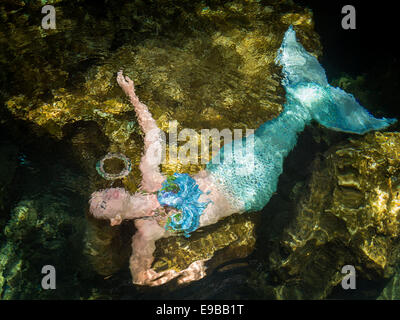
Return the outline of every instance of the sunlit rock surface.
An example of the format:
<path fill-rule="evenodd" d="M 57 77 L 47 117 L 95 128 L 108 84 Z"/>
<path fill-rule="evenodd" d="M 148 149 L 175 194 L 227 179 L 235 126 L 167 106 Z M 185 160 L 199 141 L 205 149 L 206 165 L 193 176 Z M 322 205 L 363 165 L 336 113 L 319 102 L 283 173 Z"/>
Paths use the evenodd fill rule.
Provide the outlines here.
<path fill-rule="evenodd" d="M 79 121 L 96 121 L 111 142 L 110 149 L 119 149 L 137 160 L 141 145 L 132 146 L 132 134 L 139 134 L 133 111 L 115 82 L 115 73 L 121 68 L 136 82 L 138 95 L 147 104 L 162 128 L 168 130 L 168 120 L 178 120 L 178 129 L 185 128 L 201 129 L 206 128 L 256 128 L 264 122 L 277 116 L 282 111 L 283 91 L 280 85 L 280 71 L 274 63 L 276 51 L 289 24 L 297 25 L 298 35 L 307 49 L 317 55 L 321 54 L 318 37 L 313 30 L 312 16 L 310 12 L 294 6 L 272 1 L 270 6 L 263 6 L 255 1 L 244 2 L 238 1 L 220 5 L 206 6 L 196 5 L 180 8 L 190 29 L 178 30 L 166 26 L 162 29 L 163 35 L 151 34 L 144 40 L 136 39 L 132 45 L 125 45 L 108 54 L 99 65 L 94 65 L 85 72 L 75 70 L 81 76 L 69 88 L 65 80 L 62 84 L 45 82 L 50 92 L 44 98 L 44 92 L 34 92 L 30 96 L 21 93 L 7 100 L 7 108 L 15 115 L 39 125 L 57 138 L 63 138 L 63 126 Z M 23 71 L 17 70 L 23 77 L 18 84 L 21 88 L 23 83 L 40 85 L 40 79 L 31 79 Z M 117 29 L 110 26 L 109 33 L 118 33 Z M 176 169 L 173 165 L 164 169 L 172 171 Z M 164 10 L 170 9 L 170 4 L 166 3 Z M 72 73 L 68 75 L 71 81 L 75 79 Z M 96 22 L 97 28 L 102 29 L 101 23 Z M 125 9 L 135 10 L 126 4 Z M 85 35 L 86 22 L 82 27 Z M 60 18 L 61 30 L 64 22 Z M 27 44 L 21 40 L 20 45 Z"/>
<path fill-rule="evenodd" d="M 169 269 L 180 271 L 187 268 L 192 262 L 200 260 L 206 260 L 207 274 L 211 272 L 218 266 L 230 260 L 248 257 L 247 256 L 253 251 L 256 239 L 255 234 L 255 226 L 259 217 L 256 215 L 247 214 L 243 215 L 234 215 L 214 225 L 205 228 L 192 234 L 190 238 L 178 237 L 180 238 L 168 238 L 158 240 L 156 245 L 155 260 L 152 267 L 157 271 L 163 271 Z"/>
<path fill-rule="evenodd" d="M 336 285 L 340 285 L 343 275 L 340 271 L 344 265 L 355 265 L 357 275 L 365 279 L 379 280 L 393 276 L 395 265 L 399 262 L 400 208 L 400 134 L 375 132 L 362 137 L 351 138 L 350 142 L 332 148 L 322 156 L 317 158 L 314 163 L 313 172 L 307 187 L 299 188 L 297 195 L 298 203 L 294 218 L 282 232 L 280 239 L 273 244 L 269 258 L 272 278 L 278 284 L 274 289 L 277 299 L 325 298 Z"/>

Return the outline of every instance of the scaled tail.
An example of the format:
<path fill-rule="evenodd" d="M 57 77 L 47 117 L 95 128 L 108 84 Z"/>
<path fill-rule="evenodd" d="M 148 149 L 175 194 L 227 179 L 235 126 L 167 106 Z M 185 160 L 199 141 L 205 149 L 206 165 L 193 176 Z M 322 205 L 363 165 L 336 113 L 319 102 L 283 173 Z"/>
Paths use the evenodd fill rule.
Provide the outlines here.
<path fill-rule="evenodd" d="M 313 118 L 321 124 L 326 127 L 334 130 L 359 134 L 363 134 L 369 131 L 383 129 L 389 126 L 398 120 L 388 118 L 377 119 L 359 104 L 352 94 L 346 93 L 344 90 L 330 86 L 327 80 L 326 75 L 324 70 L 316 58 L 307 52 L 301 44 L 297 41 L 295 31 L 291 25 L 285 35 L 275 61 L 277 64 L 282 66 L 282 71 L 284 75 L 282 82 L 288 95 L 290 95 L 302 105 L 308 108 Z"/>

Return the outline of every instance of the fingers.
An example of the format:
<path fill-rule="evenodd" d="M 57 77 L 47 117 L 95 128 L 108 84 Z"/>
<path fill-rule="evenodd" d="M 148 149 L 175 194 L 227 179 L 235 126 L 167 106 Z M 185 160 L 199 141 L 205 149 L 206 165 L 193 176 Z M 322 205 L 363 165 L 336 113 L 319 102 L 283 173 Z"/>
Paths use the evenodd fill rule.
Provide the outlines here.
<path fill-rule="evenodd" d="M 158 286 L 164 284 L 168 282 L 177 276 L 178 276 L 178 272 L 177 272 L 174 270 L 167 270 L 159 273 L 155 272 L 149 280 L 148 283 L 149 286 Z"/>
<path fill-rule="evenodd" d="M 127 76 L 125 76 L 125 79 L 128 85 L 134 89 L 134 84 L 133 80 L 132 80 Z"/>
<path fill-rule="evenodd" d="M 183 276 L 179 277 L 178 282 L 177 280 L 178 284 L 183 284 L 191 282 L 195 280 L 199 280 L 198 279 L 194 279 L 191 275 L 181 275 Z"/>
<path fill-rule="evenodd" d="M 121 87 L 124 84 L 125 80 L 123 76 L 123 74 L 122 70 L 118 72 L 117 75 L 117 82 Z"/>
<path fill-rule="evenodd" d="M 127 85 L 128 84 L 133 84 L 133 82 L 128 76 L 124 76 L 123 74 L 123 70 L 119 70 L 121 71 L 117 72 L 117 81 L 118 83 Z"/>
<path fill-rule="evenodd" d="M 202 279 L 206 275 L 205 270 L 204 264 L 198 263 L 194 266 L 196 267 L 192 266 L 180 272 L 171 269 L 161 272 L 157 272 L 152 269 L 149 269 L 145 271 L 140 273 L 133 282 L 136 285 L 159 286 L 164 284 L 175 278 L 179 277 L 178 280 L 178 284 L 183 284 Z"/>
<path fill-rule="evenodd" d="M 152 269 L 150 269 L 143 272 L 137 276 L 137 279 L 132 283 L 139 285 L 155 286 L 159 286 L 164 284 L 171 280 L 179 275 L 179 273 L 174 270 L 168 270 L 158 273 Z"/>
<path fill-rule="evenodd" d="M 184 272 L 179 278 L 177 282 L 179 283 L 177 284 L 183 284 L 188 283 L 202 279 L 205 275 L 205 273 L 188 272 Z"/>
<path fill-rule="evenodd" d="M 134 84 L 133 80 L 131 80 L 128 76 L 124 76 L 123 74 L 123 70 L 119 70 L 121 71 L 117 72 L 117 82 L 121 87 L 126 89 L 131 88 L 134 90 Z"/>
<path fill-rule="evenodd" d="M 204 260 L 200 260 L 193 262 L 187 269 L 183 270 L 181 277 L 178 280 L 178 284 L 188 283 L 194 281 L 202 279 L 206 274 L 206 268 L 204 262 Z"/>

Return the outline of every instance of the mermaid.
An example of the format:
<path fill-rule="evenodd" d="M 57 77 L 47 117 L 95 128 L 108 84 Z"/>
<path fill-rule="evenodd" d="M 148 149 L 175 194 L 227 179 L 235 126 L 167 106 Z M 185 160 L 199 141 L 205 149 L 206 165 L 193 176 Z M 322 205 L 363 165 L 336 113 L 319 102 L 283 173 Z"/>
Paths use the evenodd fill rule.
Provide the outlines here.
<path fill-rule="evenodd" d="M 182 235 L 187 237 L 198 228 L 213 224 L 222 219 L 235 213 L 260 210 L 266 205 L 277 188 L 278 178 L 282 172 L 284 159 L 296 144 L 298 134 L 313 120 L 332 130 L 361 134 L 374 130 L 383 129 L 394 123 L 395 119 L 375 118 L 355 100 L 353 96 L 340 89 L 329 86 L 324 70 L 316 58 L 309 54 L 297 40 L 294 29 L 291 25 L 285 34 L 275 62 L 282 67 L 283 77 L 282 83 L 286 91 L 286 101 L 283 112 L 276 118 L 261 125 L 252 136 L 224 145 L 219 151 L 219 163 L 208 162 L 205 169 L 193 176 L 176 173 L 166 178 L 160 171 L 162 145 L 161 132 L 146 105 L 141 102 L 136 95 L 133 81 L 120 70 L 116 79 L 134 107 L 139 124 L 144 133 L 144 152 L 139 166 L 142 176 L 140 191 L 132 195 L 122 188 L 110 188 L 92 193 L 90 201 L 90 211 L 94 217 L 110 220 L 111 225 L 118 225 L 125 219 L 133 219 L 137 230 L 132 239 L 132 254 L 130 260 L 130 268 L 134 284 L 156 286 L 177 278 L 179 283 L 189 282 L 205 276 L 205 265 L 203 260 L 194 262 L 186 269 L 182 271 L 169 270 L 158 273 L 151 268 L 154 259 L 155 243 L 158 239 L 175 235 Z M 243 151 L 250 140 L 253 144 L 252 153 Z"/>

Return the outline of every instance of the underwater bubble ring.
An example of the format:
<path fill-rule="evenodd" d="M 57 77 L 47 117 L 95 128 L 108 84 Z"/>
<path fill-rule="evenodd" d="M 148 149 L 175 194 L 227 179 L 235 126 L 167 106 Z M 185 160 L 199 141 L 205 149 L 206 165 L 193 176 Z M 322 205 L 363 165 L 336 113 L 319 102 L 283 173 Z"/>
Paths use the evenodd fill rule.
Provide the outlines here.
<path fill-rule="evenodd" d="M 120 153 L 107 153 L 101 160 L 97 162 L 96 167 L 98 174 L 107 180 L 115 180 L 120 179 L 128 175 L 130 172 L 132 168 L 131 161 L 124 155 Z M 104 164 L 105 160 L 112 159 L 114 158 L 118 159 L 124 162 L 124 166 L 125 166 L 121 171 L 121 172 L 113 174 L 105 172 L 104 168 Z"/>

